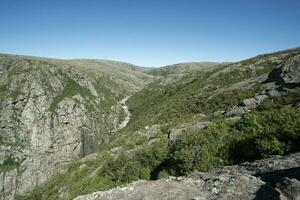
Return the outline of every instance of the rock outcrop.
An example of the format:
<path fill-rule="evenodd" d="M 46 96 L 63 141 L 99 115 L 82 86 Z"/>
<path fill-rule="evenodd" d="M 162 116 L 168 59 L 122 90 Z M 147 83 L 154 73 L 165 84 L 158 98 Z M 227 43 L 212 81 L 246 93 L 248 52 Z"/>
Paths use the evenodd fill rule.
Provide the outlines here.
<path fill-rule="evenodd" d="M 110 134 L 117 130 L 123 110 L 119 103 L 123 91 L 131 92 L 123 82 L 119 85 L 119 80 L 113 80 L 102 77 L 106 74 L 96 73 L 92 74 L 83 70 L 74 63 L 74 66 L 66 61 L 51 60 L 3 55 L 0 59 L 0 175 L 0 199 L 10 200 L 14 199 L 15 195 L 20 195 L 45 182 L 48 178 L 78 157 L 90 154 L 95 151 L 96 146 L 107 140 Z M 140 86 L 136 85 L 135 89 Z"/>
<path fill-rule="evenodd" d="M 291 60 L 290 60 L 288 64 L 284 66 L 282 72 L 281 76 L 286 84 L 299 84 L 300 82 L 300 57 L 299 55 L 297 56 Z"/>
<path fill-rule="evenodd" d="M 288 60 L 286 64 L 280 65 L 269 73 L 267 79 L 261 84 L 265 89 L 261 92 L 257 94 L 253 97 L 243 100 L 240 105 L 234 106 L 228 109 L 224 114 L 227 117 L 240 117 L 245 113 L 255 109 L 263 100 L 269 97 L 276 97 L 281 96 L 285 94 L 287 90 L 294 89 L 300 90 L 300 56 L 298 55 Z"/>
<path fill-rule="evenodd" d="M 185 123 L 185 126 L 181 128 L 172 129 L 168 135 L 169 140 L 174 142 L 175 141 L 177 140 L 180 135 L 193 132 L 196 132 L 206 128 L 212 123 L 208 121 L 202 121 L 204 122 L 199 122 L 195 124 L 190 124 L 186 125 Z"/>
<path fill-rule="evenodd" d="M 204 173 L 197 173 L 184 177 L 172 177 L 155 181 L 138 181 L 123 187 L 121 187 L 101 192 L 97 192 L 87 195 L 77 197 L 75 200 L 110 200 L 114 199 L 133 200 L 145 199 L 150 200 L 180 199 L 185 200 L 195 199 L 204 200 L 230 199 L 234 200 L 253 199 L 300 199 L 300 153 L 296 153 L 288 156 L 274 156 L 270 158 L 257 161 L 250 163 L 244 163 L 240 165 L 226 167 L 212 172 Z"/>

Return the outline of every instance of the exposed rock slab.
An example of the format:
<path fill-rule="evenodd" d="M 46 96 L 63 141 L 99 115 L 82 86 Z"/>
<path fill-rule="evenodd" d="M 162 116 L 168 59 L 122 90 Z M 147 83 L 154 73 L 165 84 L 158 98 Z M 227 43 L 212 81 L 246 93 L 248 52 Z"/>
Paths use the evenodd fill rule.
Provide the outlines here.
<path fill-rule="evenodd" d="M 300 82 L 300 56 L 298 55 L 292 59 L 283 67 L 281 76 L 285 82 L 285 83 L 290 84 L 299 84 Z"/>
<path fill-rule="evenodd" d="M 90 195 L 78 197 L 75 200 L 111 200 L 115 199 L 138 200 L 142 199 L 153 200 L 160 200 L 164 199 L 168 200 L 181 199 L 183 200 L 188 199 L 226 199 L 245 199 L 249 197 L 255 198 L 255 192 L 265 183 L 253 176 L 236 173 L 237 174 L 224 172 L 224 173 L 213 174 L 202 179 L 192 178 L 172 178 L 155 181 L 139 181 L 122 188 L 118 188 L 104 192 L 97 192 Z"/>
<path fill-rule="evenodd" d="M 111 200 L 115 199 L 134 200 L 146 199 L 149 200 L 177 199 L 184 200 L 200 200 L 204 199 L 213 200 L 222 199 L 226 200 L 230 199 L 234 200 L 253 199 L 299 199 L 300 159 L 300 153 L 296 153 L 288 156 L 274 156 L 270 158 L 257 161 L 250 163 L 243 163 L 242 165 L 230 166 L 208 173 L 195 173 L 186 177 L 172 177 L 155 181 L 138 181 L 123 187 L 116 188 L 106 191 L 97 192 L 87 195 L 77 197 L 75 200 Z"/>
<path fill-rule="evenodd" d="M 195 124 L 188 124 L 183 127 L 179 128 L 175 128 L 170 131 L 169 136 L 168 136 L 171 141 L 176 141 L 180 135 L 189 133 L 194 132 L 196 132 L 206 128 L 212 123 L 208 121 L 204 121 L 202 122 L 198 122 Z"/>

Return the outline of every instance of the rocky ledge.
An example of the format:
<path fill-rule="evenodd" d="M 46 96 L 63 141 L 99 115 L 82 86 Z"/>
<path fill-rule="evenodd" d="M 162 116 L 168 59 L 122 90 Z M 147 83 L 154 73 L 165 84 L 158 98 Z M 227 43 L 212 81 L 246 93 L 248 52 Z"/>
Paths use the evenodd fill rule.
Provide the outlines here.
<path fill-rule="evenodd" d="M 239 165 L 223 167 L 223 168 L 212 172 L 202 173 L 195 173 L 191 175 L 183 177 L 172 177 L 155 181 L 138 181 L 122 187 L 115 188 L 107 191 L 96 192 L 91 194 L 75 198 L 75 200 L 111 200 L 115 199 L 136 200 L 158 200 L 163 199 L 198 200 L 229 199 L 233 200 L 250 199 L 284 199 L 300 200 L 300 153 L 296 153 L 288 156 L 273 156 L 269 158 Z"/>

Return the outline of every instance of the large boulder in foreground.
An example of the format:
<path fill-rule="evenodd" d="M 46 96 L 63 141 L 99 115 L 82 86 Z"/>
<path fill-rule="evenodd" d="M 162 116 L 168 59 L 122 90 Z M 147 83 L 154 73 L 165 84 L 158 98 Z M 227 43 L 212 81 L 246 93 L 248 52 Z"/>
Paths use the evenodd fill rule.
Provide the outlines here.
<path fill-rule="evenodd" d="M 135 200 L 145 199 L 150 200 L 169 200 L 180 199 L 184 200 L 199 199 L 234 199 L 238 200 L 241 199 L 254 198 L 256 193 L 265 183 L 257 178 L 246 174 L 234 173 L 227 171 L 211 174 L 200 174 L 199 177 L 185 178 L 172 178 L 155 181 L 139 181 L 122 188 L 118 188 L 103 192 L 98 192 L 85 196 L 77 197 L 76 200 L 110 200 L 114 199 Z M 270 194 L 269 198 L 273 198 L 272 194 Z"/>
<path fill-rule="evenodd" d="M 257 161 L 250 163 L 244 163 L 240 165 L 228 166 L 216 171 L 204 173 L 195 173 L 186 177 L 172 177 L 155 181 L 138 181 L 123 187 L 120 187 L 105 191 L 96 192 L 91 194 L 77 197 L 75 200 L 111 200 L 115 199 L 134 200 L 138 200 L 142 199 L 147 200 L 171 200 L 175 199 L 186 200 L 213 200 L 222 199 L 226 200 L 267 199 L 300 199 L 300 153 L 296 153 L 288 156 L 274 156 L 270 158 Z"/>

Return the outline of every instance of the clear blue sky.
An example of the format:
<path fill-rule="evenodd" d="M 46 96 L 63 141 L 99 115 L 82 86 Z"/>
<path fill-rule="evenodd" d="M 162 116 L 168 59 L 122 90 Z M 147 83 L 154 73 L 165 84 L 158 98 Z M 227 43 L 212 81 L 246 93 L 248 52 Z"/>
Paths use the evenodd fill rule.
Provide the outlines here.
<path fill-rule="evenodd" d="M 205 1 L 197 0 L 47 0 L 0 0 L 0 52 L 61 58 L 100 58 L 124 61 L 146 66 L 158 66 L 180 62 L 197 61 L 236 61 L 262 53 L 283 49 L 300 46 L 300 0 L 209 0 Z"/>

